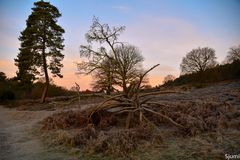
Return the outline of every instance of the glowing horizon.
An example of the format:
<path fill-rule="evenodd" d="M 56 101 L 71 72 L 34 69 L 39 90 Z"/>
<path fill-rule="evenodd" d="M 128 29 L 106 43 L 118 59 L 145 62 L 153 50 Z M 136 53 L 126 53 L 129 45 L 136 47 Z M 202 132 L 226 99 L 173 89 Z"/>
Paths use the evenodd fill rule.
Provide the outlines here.
<path fill-rule="evenodd" d="M 106 3 L 100 3 L 95 0 L 82 2 L 75 0 L 62 1 L 54 0 L 48 0 L 58 8 L 62 15 L 59 19 L 59 24 L 67 31 L 64 35 L 65 41 L 65 49 L 62 53 L 66 56 L 63 61 L 64 67 L 62 71 L 64 79 L 54 78 L 56 84 L 70 89 L 76 82 L 80 84 L 82 90 L 91 89 L 91 76 L 76 75 L 77 68 L 74 63 L 80 61 L 79 50 L 79 46 L 86 43 L 84 35 L 89 29 L 93 16 L 97 16 L 102 23 L 107 23 L 111 26 L 117 26 L 122 25 L 126 26 L 126 31 L 120 36 L 120 40 L 124 41 L 139 47 L 145 60 L 143 64 L 145 69 L 149 68 L 154 65 L 160 63 L 160 66 L 151 72 L 149 76 L 150 85 L 154 86 L 162 83 L 163 78 L 167 75 L 171 74 L 177 77 L 180 73 L 179 66 L 183 57 L 194 48 L 207 46 L 215 49 L 218 62 L 222 62 L 226 56 L 228 49 L 233 46 L 240 44 L 240 19 L 238 15 L 240 15 L 240 2 L 237 0 L 214 0 L 210 1 L 206 0 L 199 1 L 191 0 L 185 0 L 181 1 L 175 0 L 168 1 L 162 0 L 144 1 L 146 0 L 130 1 L 124 0 L 120 2 L 111 0 Z M 14 64 L 14 59 L 17 56 L 20 45 L 18 39 L 20 33 L 26 26 L 25 22 L 28 16 L 31 12 L 34 0 L 18 1 L 20 0 L 2 0 L 0 3 L 0 37 L 0 71 L 5 72 L 8 77 L 14 77 L 18 68 Z"/>

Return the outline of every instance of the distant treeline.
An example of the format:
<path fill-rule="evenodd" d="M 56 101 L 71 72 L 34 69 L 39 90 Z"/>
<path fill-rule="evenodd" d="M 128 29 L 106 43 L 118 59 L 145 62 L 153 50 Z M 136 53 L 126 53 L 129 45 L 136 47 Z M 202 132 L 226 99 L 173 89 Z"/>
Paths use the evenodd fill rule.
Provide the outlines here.
<path fill-rule="evenodd" d="M 0 72 L 0 102 L 7 101 L 5 100 L 23 99 L 27 98 L 32 99 L 36 99 L 41 98 L 43 87 L 44 89 L 44 83 L 42 82 L 37 82 L 32 85 L 31 88 L 27 88 L 24 86 L 20 85 L 20 83 L 14 78 L 12 78 L 8 79 L 3 72 Z M 75 95 L 76 95 L 76 92 L 68 90 L 67 89 L 56 85 L 52 83 L 52 84 L 49 85 L 49 88 L 48 97 Z"/>
<path fill-rule="evenodd" d="M 163 86 L 171 86 L 187 84 L 191 84 L 208 83 L 217 82 L 227 80 L 240 79 L 240 60 L 236 60 L 230 64 L 218 65 L 214 67 L 201 72 L 199 72 L 188 74 L 182 75 L 178 78 L 174 79 L 176 80 L 166 82 Z"/>

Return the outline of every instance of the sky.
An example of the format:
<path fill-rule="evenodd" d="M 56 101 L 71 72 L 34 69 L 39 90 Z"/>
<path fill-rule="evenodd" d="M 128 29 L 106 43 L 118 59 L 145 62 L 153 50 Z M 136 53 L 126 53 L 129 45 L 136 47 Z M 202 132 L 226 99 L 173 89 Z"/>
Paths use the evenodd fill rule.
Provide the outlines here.
<path fill-rule="evenodd" d="M 126 30 L 122 34 L 118 40 L 127 42 L 138 47 L 145 59 L 143 65 L 146 69 L 151 67 L 156 64 L 161 65 L 149 74 L 150 85 L 154 86 L 160 84 L 166 75 L 171 74 L 178 77 L 180 73 L 180 64 L 186 53 L 197 47 L 210 47 L 215 49 L 218 63 L 221 63 L 225 58 L 230 47 L 240 44 L 240 0 L 130 0 L 104 0 L 46 0 L 58 8 L 62 15 L 58 20 L 58 24 L 62 26 L 65 30 L 64 39 L 65 49 L 62 53 L 66 56 L 63 61 L 64 67 L 62 71 L 64 78 L 55 78 L 54 83 L 70 89 L 76 81 L 81 87 L 81 90 L 91 89 L 91 76 L 80 75 L 76 74 L 77 70 L 76 63 L 81 61 L 79 54 L 79 46 L 86 44 L 85 35 L 92 23 L 93 16 L 98 17 L 102 23 L 106 23 L 112 26 L 126 26 Z M 8 77 L 12 77 L 16 75 L 17 68 L 14 64 L 14 60 L 19 52 L 20 43 L 18 38 L 26 26 L 26 21 L 31 12 L 33 6 L 34 0 L 0 0 L 0 71 L 5 72 Z"/>

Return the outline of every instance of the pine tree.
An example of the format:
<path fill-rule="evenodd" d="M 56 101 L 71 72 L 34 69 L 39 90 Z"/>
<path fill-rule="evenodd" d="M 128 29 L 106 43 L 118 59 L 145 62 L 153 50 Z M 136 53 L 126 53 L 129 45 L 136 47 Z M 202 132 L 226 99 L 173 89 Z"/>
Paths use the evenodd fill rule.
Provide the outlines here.
<path fill-rule="evenodd" d="M 18 49 L 20 50 L 20 52 L 15 60 L 15 64 L 18 66 L 17 79 L 20 80 L 20 85 L 22 89 L 29 91 L 31 90 L 33 83 L 33 82 L 36 78 L 35 79 L 35 74 L 37 74 L 37 70 L 34 68 L 33 64 L 33 60 L 32 55 L 27 49 L 23 47 L 23 48 Z"/>
<path fill-rule="evenodd" d="M 44 90 L 42 94 L 42 102 L 44 102 L 47 95 L 49 84 L 49 78 L 48 71 L 49 69 L 54 77 L 58 76 L 60 78 L 64 77 L 60 74 L 62 66 L 61 62 L 65 56 L 61 52 L 64 48 L 62 34 L 65 32 L 63 28 L 57 24 L 57 20 L 61 15 L 59 11 L 56 7 L 52 5 L 48 2 L 41 1 L 35 2 L 31 14 L 28 18 L 26 22 L 26 28 L 21 34 L 19 39 L 21 42 L 20 52 L 15 60 L 16 64 L 18 67 L 17 78 L 23 83 L 32 83 L 37 75 L 43 73 L 45 76 L 45 85 Z"/>

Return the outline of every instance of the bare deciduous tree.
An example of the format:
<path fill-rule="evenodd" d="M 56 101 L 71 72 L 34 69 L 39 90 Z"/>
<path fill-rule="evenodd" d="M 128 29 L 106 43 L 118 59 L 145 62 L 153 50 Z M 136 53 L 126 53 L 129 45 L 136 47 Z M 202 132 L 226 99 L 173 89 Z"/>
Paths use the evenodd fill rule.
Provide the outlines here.
<path fill-rule="evenodd" d="M 200 48 L 194 49 L 188 53 L 187 54 L 182 60 L 182 62 L 180 66 L 182 73 L 183 74 L 187 74 L 197 72 L 201 72 L 206 70 L 206 69 L 214 67 L 217 63 L 216 61 L 215 50 L 211 48 L 206 47 L 202 48 L 198 47 Z"/>
<path fill-rule="evenodd" d="M 111 59 L 112 57 L 111 58 L 112 53 L 113 53 L 115 57 L 115 46 L 119 44 L 123 44 L 120 42 L 118 42 L 118 38 L 121 33 L 125 30 L 124 26 L 110 28 L 108 24 L 101 24 L 98 19 L 94 16 L 92 26 L 91 26 L 89 31 L 87 32 L 85 36 L 88 43 L 88 45 L 81 45 L 80 48 L 80 55 L 81 57 L 85 57 L 89 60 L 85 63 L 82 63 L 78 66 L 82 69 L 80 70 L 85 70 L 86 73 L 90 73 L 102 66 L 101 65 L 102 61 L 103 61 L 107 58 Z M 98 43 L 102 46 L 97 49 L 93 49 L 93 45 L 91 44 L 94 42 Z M 107 51 L 107 46 L 109 50 L 111 51 Z"/>
<path fill-rule="evenodd" d="M 93 78 L 94 79 L 92 85 L 93 90 L 98 91 L 102 91 L 109 95 L 114 91 L 114 87 L 113 86 L 115 83 L 115 81 L 113 77 L 113 73 L 114 67 L 113 69 L 112 62 L 107 58 L 103 61 L 102 62 L 101 67 L 100 67 L 94 71 Z"/>
<path fill-rule="evenodd" d="M 85 46 L 81 46 L 80 52 L 82 57 L 86 57 L 88 61 L 83 62 L 79 65 L 79 69 L 83 70 L 88 74 L 100 70 L 106 75 L 108 70 L 103 65 L 105 61 L 110 62 L 112 71 L 113 79 L 116 80 L 116 84 L 122 87 L 124 92 L 115 96 L 111 96 L 99 105 L 93 108 L 89 115 L 89 120 L 92 120 L 95 114 L 104 110 L 112 108 L 114 113 L 117 114 L 128 113 L 126 120 L 126 127 L 129 128 L 130 124 L 134 117 L 134 114 L 138 113 L 139 120 L 140 124 L 144 123 L 149 121 L 145 115 L 147 111 L 150 114 L 155 114 L 167 120 L 174 125 L 181 128 L 185 128 L 183 126 L 177 123 L 173 120 L 167 116 L 161 113 L 154 110 L 153 107 L 158 106 L 163 104 L 148 102 L 153 98 L 150 96 L 158 94 L 163 94 L 158 92 L 148 93 L 144 94 L 140 93 L 142 87 L 144 86 L 143 83 L 146 79 L 146 75 L 152 70 L 160 65 L 158 64 L 146 71 L 142 71 L 141 62 L 143 61 L 143 57 L 141 56 L 140 52 L 136 47 L 123 43 L 117 41 L 119 35 L 124 29 L 124 27 L 115 27 L 111 28 L 106 24 L 100 24 L 98 19 L 94 18 L 93 23 L 90 30 L 86 35 L 89 44 Z M 101 46 L 97 51 L 93 49 L 92 42 L 98 42 Z"/>
<path fill-rule="evenodd" d="M 113 59 L 114 71 L 114 77 L 117 85 L 121 87 L 122 87 L 123 91 L 126 95 L 128 94 L 130 85 L 133 83 L 134 83 L 139 80 L 139 76 L 143 71 L 142 67 L 142 63 L 144 59 L 141 54 L 139 50 L 134 46 L 130 45 L 122 45 L 115 48 L 116 57 Z"/>
<path fill-rule="evenodd" d="M 119 34 L 126 28 L 123 26 L 110 28 L 107 24 L 101 24 L 97 18 L 93 18 L 93 23 L 90 29 L 86 35 L 86 38 L 88 42 L 88 45 L 80 45 L 80 56 L 87 58 L 87 61 L 78 64 L 78 69 L 83 72 L 87 74 L 94 73 L 96 78 L 96 76 L 103 78 L 96 81 L 101 86 L 104 84 L 105 87 L 107 85 L 108 89 L 112 88 L 112 85 L 117 85 L 123 88 L 123 92 L 127 95 L 130 84 L 139 79 L 139 76 L 142 71 L 141 64 L 143 58 L 138 49 L 134 46 L 124 43 L 118 41 Z M 97 50 L 93 48 L 92 42 L 96 42 L 101 45 Z M 109 64 L 106 68 L 106 61 Z"/>
<path fill-rule="evenodd" d="M 164 78 L 163 82 L 164 84 L 170 81 L 172 81 L 176 79 L 176 77 L 172 75 L 168 75 Z"/>
<path fill-rule="evenodd" d="M 231 47 L 226 58 L 226 62 L 229 63 L 231 63 L 236 60 L 240 60 L 240 45 L 232 47 Z"/>

